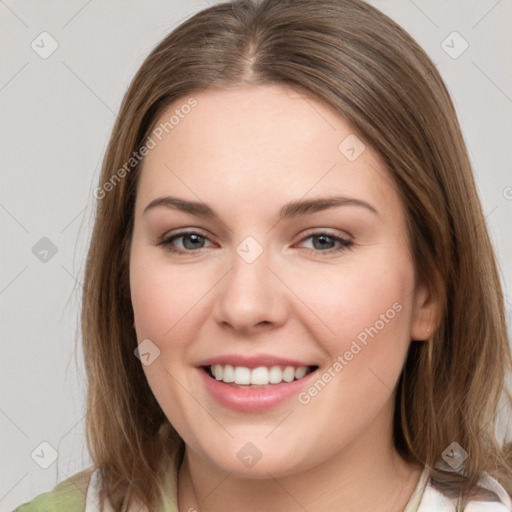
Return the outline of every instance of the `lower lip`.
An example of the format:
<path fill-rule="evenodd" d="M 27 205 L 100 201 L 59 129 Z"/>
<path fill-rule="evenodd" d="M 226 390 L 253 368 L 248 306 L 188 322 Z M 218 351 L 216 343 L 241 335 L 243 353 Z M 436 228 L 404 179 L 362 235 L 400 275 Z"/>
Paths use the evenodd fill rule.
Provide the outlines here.
<path fill-rule="evenodd" d="M 265 388 L 237 388 L 212 378 L 203 368 L 199 368 L 198 370 L 203 378 L 206 388 L 217 402 L 228 408 L 244 412 L 254 412 L 267 410 L 278 405 L 293 396 L 298 394 L 311 380 L 316 375 L 317 369 L 311 372 L 301 379 L 286 383 L 275 384 Z"/>

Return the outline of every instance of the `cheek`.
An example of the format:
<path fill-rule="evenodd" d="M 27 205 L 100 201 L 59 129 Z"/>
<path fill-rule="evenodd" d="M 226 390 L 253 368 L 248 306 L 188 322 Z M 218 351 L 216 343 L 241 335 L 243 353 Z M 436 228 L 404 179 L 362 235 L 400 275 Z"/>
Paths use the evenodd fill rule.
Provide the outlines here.
<path fill-rule="evenodd" d="M 182 396 L 180 384 L 191 390 L 197 385 L 193 374 L 187 369 L 196 362 L 192 350 L 194 346 L 193 341 L 198 339 L 198 332 L 207 315 L 208 293 L 213 289 L 219 274 L 206 266 L 198 265 L 171 265 L 162 255 L 155 251 L 149 251 L 144 247 L 133 246 L 130 262 L 130 283 L 131 297 L 135 320 L 137 337 L 139 344 L 148 339 L 155 345 L 158 356 L 151 365 L 144 365 L 143 369 L 155 396 L 168 415 L 177 421 L 172 412 L 183 397 L 182 407 L 186 406 L 187 397 Z"/>
<path fill-rule="evenodd" d="M 177 405 L 176 398 L 179 394 L 176 385 L 176 378 L 182 382 L 184 378 L 177 373 L 177 369 L 170 362 L 182 361 L 186 352 L 187 337 L 183 330 L 188 324 L 190 307 L 186 291 L 182 292 L 182 278 L 179 273 L 157 263 L 147 252 L 134 248 L 130 259 L 130 290 L 138 343 L 150 348 L 150 352 L 155 355 L 149 364 L 143 364 L 143 370 L 154 395 L 162 408 L 176 420 L 172 412 Z"/>
<path fill-rule="evenodd" d="M 410 332 L 412 315 L 414 276 L 412 264 L 406 258 L 390 257 L 378 259 L 374 258 L 366 264 L 360 260 L 356 265 L 341 266 L 335 272 L 331 266 L 331 271 L 296 284 L 302 297 L 308 298 L 306 304 L 311 312 L 309 326 L 316 340 L 333 360 L 346 353 L 351 366 L 366 365 L 375 365 L 379 367 L 386 367 L 395 372 L 400 368 L 410 340 Z"/>
<path fill-rule="evenodd" d="M 330 420 L 335 424 L 347 425 L 346 436 L 354 435 L 366 424 L 372 421 L 390 399 L 404 364 L 410 340 L 413 275 L 412 267 L 397 260 L 393 263 L 353 268 L 346 272 L 331 272 L 329 278 L 320 279 L 308 290 L 303 288 L 309 299 L 308 306 L 323 320 L 313 319 L 309 325 L 310 332 L 331 361 L 319 374 L 319 379 L 299 397 L 299 403 L 307 404 L 305 410 L 313 417 L 321 415 L 328 403 Z M 346 422 L 350 410 L 350 427 Z"/>
<path fill-rule="evenodd" d="M 203 289 L 207 284 L 203 278 L 197 275 L 197 270 L 185 271 L 183 267 L 167 265 L 162 260 L 162 255 L 154 251 L 148 251 L 133 247 L 130 262 L 130 282 L 131 298 L 139 340 L 143 338 L 150 338 L 158 345 L 171 336 L 176 329 L 182 329 L 193 315 L 194 308 L 200 301 L 205 292 Z"/>
<path fill-rule="evenodd" d="M 194 280 L 179 268 L 172 268 L 155 260 L 159 259 L 147 251 L 134 247 L 130 258 L 130 285 L 138 342 L 148 339 L 158 348 L 158 356 L 149 364 L 142 366 L 153 394 L 171 422 L 181 432 L 193 431 L 191 424 L 181 411 L 189 410 L 189 417 L 201 411 L 190 411 L 190 399 L 187 393 L 183 393 L 183 388 L 191 389 L 190 375 L 183 371 L 187 364 L 187 348 L 197 329 L 197 313 L 200 309 L 198 304 L 205 291 L 193 285 Z"/>
<path fill-rule="evenodd" d="M 131 297 L 138 337 L 140 342 L 140 338 L 148 338 L 158 345 L 160 339 L 167 330 L 171 329 L 173 325 L 176 321 L 175 314 L 178 302 L 174 293 L 166 286 L 162 279 L 158 279 L 158 275 L 156 271 L 141 271 L 137 268 L 132 272 L 131 287 Z"/>

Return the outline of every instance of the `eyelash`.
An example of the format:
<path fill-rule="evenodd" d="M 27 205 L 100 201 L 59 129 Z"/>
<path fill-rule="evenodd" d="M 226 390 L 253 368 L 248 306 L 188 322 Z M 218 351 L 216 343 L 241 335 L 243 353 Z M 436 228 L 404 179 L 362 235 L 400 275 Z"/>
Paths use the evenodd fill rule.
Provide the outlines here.
<path fill-rule="evenodd" d="M 305 236 L 299 241 L 301 242 L 314 237 L 325 236 L 340 244 L 337 248 L 333 248 L 328 250 L 306 249 L 309 252 L 317 254 L 329 254 L 338 253 L 351 248 L 354 244 L 354 242 L 330 233 L 326 231 L 316 231 Z M 208 238 L 197 231 L 190 231 L 182 231 L 171 236 L 160 240 L 157 244 L 158 246 L 162 246 L 166 251 L 177 254 L 190 255 L 194 255 L 194 254 L 204 248 L 188 250 L 183 250 L 173 247 L 172 244 L 176 239 L 182 238 L 188 235 L 196 235 L 204 239 Z"/>

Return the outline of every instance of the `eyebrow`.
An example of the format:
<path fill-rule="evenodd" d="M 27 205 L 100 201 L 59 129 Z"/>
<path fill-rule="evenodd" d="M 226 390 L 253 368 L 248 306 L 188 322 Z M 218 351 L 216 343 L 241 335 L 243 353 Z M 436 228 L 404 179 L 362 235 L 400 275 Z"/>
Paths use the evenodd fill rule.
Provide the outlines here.
<path fill-rule="evenodd" d="M 363 207 L 379 217 L 379 212 L 369 203 L 360 199 L 342 196 L 333 196 L 331 197 L 320 198 L 305 200 L 296 200 L 285 204 L 282 208 L 280 214 L 280 220 L 293 218 L 314 213 L 331 208 L 343 206 L 354 206 Z M 162 207 L 179 210 L 195 216 L 206 218 L 212 218 L 217 216 L 214 210 L 205 203 L 181 199 L 176 197 L 166 196 L 155 199 L 148 204 L 144 210 L 143 214 L 158 207 Z"/>

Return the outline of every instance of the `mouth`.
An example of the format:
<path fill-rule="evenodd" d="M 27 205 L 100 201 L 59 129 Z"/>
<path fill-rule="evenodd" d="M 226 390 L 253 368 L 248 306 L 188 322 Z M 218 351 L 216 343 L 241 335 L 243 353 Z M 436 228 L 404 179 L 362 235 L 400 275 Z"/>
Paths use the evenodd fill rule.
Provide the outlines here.
<path fill-rule="evenodd" d="M 212 379 L 234 388 L 245 389 L 271 388 L 282 384 L 300 380 L 319 368 L 315 365 L 294 367 L 296 366 L 290 366 L 277 365 L 271 366 L 262 366 L 251 368 L 240 366 L 214 364 L 201 367 L 204 372 Z"/>

